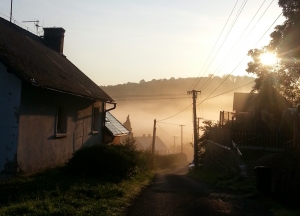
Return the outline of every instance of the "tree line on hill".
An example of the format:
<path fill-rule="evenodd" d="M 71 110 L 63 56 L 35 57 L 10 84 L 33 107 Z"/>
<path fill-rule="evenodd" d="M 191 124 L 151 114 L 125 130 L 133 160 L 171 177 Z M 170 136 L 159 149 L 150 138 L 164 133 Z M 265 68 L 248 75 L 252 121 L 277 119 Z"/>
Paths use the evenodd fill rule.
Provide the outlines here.
<path fill-rule="evenodd" d="M 202 96 L 205 97 L 213 92 L 212 96 L 218 94 L 224 93 L 232 90 L 237 91 L 250 92 L 254 83 L 254 78 L 249 76 L 241 76 L 225 75 L 222 77 L 211 75 L 207 77 L 193 78 L 180 78 L 176 79 L 173 77 L 169 79 L 153 79 L 150 81 L 141 80 L 139 83 L 134 83 L 130 82 L 116 85 L 100 86 L 107 93 L 116 100 L 121 99 L 140 97 L 147 98 L 147 96 L 152 96 L 154 95 L 168 98 L 182 95 L 186 95 L 188 90 L 194 90 L 190 88 L 196 85 L 195 90 L 202 90 Z"/>

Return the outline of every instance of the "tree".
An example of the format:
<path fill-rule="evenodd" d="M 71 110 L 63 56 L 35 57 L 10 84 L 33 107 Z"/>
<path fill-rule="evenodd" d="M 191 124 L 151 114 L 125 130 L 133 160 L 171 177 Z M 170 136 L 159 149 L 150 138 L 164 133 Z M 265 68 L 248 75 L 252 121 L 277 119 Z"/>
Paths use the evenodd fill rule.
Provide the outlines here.
<path fill-rule="evenodd" d="M 267 80 L 271 83 L 276 90 L 291 102 L 294 104 L 300 103 L 300 91 L 299 87 L 300 67 L 300 4 L 299 0 L 279 0 L 278 4 L 283 9 L 283 14 L 286 18 L 286 21 L 281 25 L 276 26 L 274 30 L 271 34 L 271 40 L 268 45 L 260 49 L 253 49 L 248 52 L 248 55 L 252 57 L 253 61 L 248 63 L 248 67 L 246 71 L 249 73 L 253 73 L 257 75 L 257 79 L 255 81 L 254 91 L 261 89 L 263 83 Z M 278 60 L 277 64 L 272 66 L 267 66 L 262 64 L 259 57 L 261 53 L 272 52 L 277 54 Z"/>
<path fill-rule="evenodd" d="M 214 123 L 210 120 L 206 120 L 204 121 L 203 122 L 203 126 L 200 126 L 200 130 L 203 132 L 201 136 L 199 137 L 198 141 L 199 159 L 199 163 L 202 164 L 203 164 L 206 150 L 206 142 L 209 138 L 209 133 L 212 128 L 214 128 L 218 127 L 218 125 Z"/>

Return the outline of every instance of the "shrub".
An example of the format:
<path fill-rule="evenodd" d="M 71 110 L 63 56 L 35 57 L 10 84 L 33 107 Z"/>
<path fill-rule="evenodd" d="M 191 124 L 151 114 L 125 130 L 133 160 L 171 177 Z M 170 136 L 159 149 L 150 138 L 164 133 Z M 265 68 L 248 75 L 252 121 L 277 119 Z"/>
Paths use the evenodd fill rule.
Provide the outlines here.
<path fill-rule="evenodd" d="M 84 175 L 93 176 L 112 176 L 116 178 L 122 178 L 130 175 L 134 173 L 138 164 L 139 156 L 138 152 L 130 145 L 93 145 L 95 146 L 85 147 L 75 152 L 72 157 L 67 164 L 73 172 Z"/>

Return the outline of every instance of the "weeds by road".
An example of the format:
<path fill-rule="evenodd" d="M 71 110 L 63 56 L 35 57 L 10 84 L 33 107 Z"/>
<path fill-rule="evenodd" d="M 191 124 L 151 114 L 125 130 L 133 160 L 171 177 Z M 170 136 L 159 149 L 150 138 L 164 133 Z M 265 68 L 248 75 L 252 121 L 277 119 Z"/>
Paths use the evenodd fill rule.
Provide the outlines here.
<path fill-rule="evenodd" d="M 67 167 L 61 167 L 28 177 L 21 176 L 13 179 L 0 182 L 0 189 L 1 193 L 0 200 L 0 215 L 4 216 L 9 215 L 99 215 L 103 216 L 114 215 L 123 215 L 127 208 L 135 197 L 140 193 L 141 189 L 149 183 L 153 176 L 153 172 L 139 173 L 133 177 L 117 181 L 110 179 L 106 179 L 93 177 L 75 176 L 66 171 Z"/>
<path fill-rule="evenodd" d="M 239 195 L 246 199 L 253 199 L 263 203 L 273 214 L 275 216 L 296 216 L 300 215 L 300 211 L 297 209 L 292 209 L 283 205 L 275 200 L 271 197 L 265 196 L 256 190 L 256 180 L 254 177 L 232 176 L 228 176 L 220 175 L 214 172 L 208 172 L 201 169 L 197 169 L 199 170 L 194 170 L 188 173 L 187 175 L 202 181 L 204 181 L 218 187 L 229 191 L 234 194 Z"/>

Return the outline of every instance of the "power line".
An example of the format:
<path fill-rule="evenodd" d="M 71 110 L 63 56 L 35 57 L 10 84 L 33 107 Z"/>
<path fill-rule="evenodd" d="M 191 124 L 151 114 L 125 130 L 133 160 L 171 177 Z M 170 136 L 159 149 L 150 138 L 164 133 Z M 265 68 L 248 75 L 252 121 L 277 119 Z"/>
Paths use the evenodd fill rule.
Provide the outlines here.
<path fill-rule="evenodd" d="M 191 103 L 189 106 L 177 113 L 167 118 L 159 120 L 156 122 L 160 122 L 171 118 L 175 116 L 176 116 L 181 113 L 187 109 L 191 106 L 193 105 Z"/>
<path fill-rule="evenodd" d="M 246 55 L 239 63 L 228 75 L 213 91 L 208 95 L 206 99 L 203 100 L 205 100 L 220 87 L 228 78 L 237 68 L 246 58 L 248 56 Z M 261 40 L 269 30 L 280 17 L 282 14 L 281 12 L 279 15 L 271 25 L 265 32 L 261 37 L 256 43 L 254 46 L 255 47 Z"/>
<path fill-rule="evenodd" d="M 114 95 L 116 96 L 112 95 L 110 96 L 115 98 L 116 97 L 153 97 L 158 96 L 156 97 L 165 96 L 184 96 L 182 95 L 186 96 L 186 94 L 160 94 L 156 95 L 152 94 L 138 94 L 134 95 Z"/>
<path fill-rule="evenodd" d="M 169 136 L 172 136 L 170 135 L 162 129 L 160 125 L 158 124 L 157 124 L 160 129 L 166 134 Z"/>
<path fill-rule="evenodd" d="M 229 20 L 230 19 L 233 12 L 238 2 L 238 0 L 237 1 L 234 6 L 224 26 L 220 34 L 219 35 L 219 36 L 213 47 L 213 48 L 210 53 L 203 66 L 198 75 L 191 86 L 190 85 L 189 91 L 191 88 L 197 80 L 199 77 L 205 66 L 214 50 L 221 37 L 221 34 L 222 36 L 224 29 L 225 31 L 225 27 L 226 27 Z M 201 77 L 199 82 L 201 81 L 202 77 Z"/>
<path fill-rule="evenodd" d="M 218 71 L 215 75 L 215 76 L 220 73 L 223 68 L 228 62 L 228 58 L 230 58 L 232 54 L 231 54 L 234 49 L 239 43 L 242 37 L 245 33 L 246 31 L 249 27 L 252 22 L 259 12 L 266 1 L 267 0 L 264 0 L 264 1 L 256 12 L 254 16 L 253 16 L 251 20 L 248 24 L 246 28 L 245 28 L 243 32 L 235 44 L 229 52 L 229 54 L 224 58 L 222 62 L 219 66 L 216 71 Z M 199 88 L 202 90 L 203 90 L 211 83 L 214 78 L 210 79 L 209 79 Z M 256 26 L 258 22 L 257 22 L 254 27 L 254 28 L 252 28 L 248 35 L 245 39 L 244 38 L 244 42 L 246 38 L 248 38 L 249 34 L 251 33 Z M 264 12 L 262 16 L 261 16 L 259 20 L 260 20 L 270 6 L 271 4 L 270 4 Z M 225 62 L 225 63 L 223 66 L 222 64 Z M 272 3 L 274 1 L 270 2 Z"/>
<path fill-rule="evenodd" d="M 231 26 L 227 34 L 221 44 L 221 45 L 217 51 L 217 52 L 214 56 L 204 73 L 203 75 L 205 74 L 211 65 L 213 61 L 214 61 L 216 57 L 219 53 L 219 52 L 225 43 L 225 42 L 229 35 L 232 29 L 239 17 L 245 6 L 247 2 L 247 0 L 244 0 L 244 1 L 235 18 L 231 25 Z M 195 89 L 196 87 L 199 83 L 199 80 L 194 86 Z"/>
<path fill-rule="evenodd" d="M 248 83 L 238 87 L 222 93 L 220 94 L 209 98 L 209 96 L 205 99 L 197 104 L 197 106 L 203 102 L 207 100 L 212 99 L 219 96 L 223 95 L 230 92 L 243 87 L 250 84 L 255 82 L 256 81 L 252 81 Z"/>

